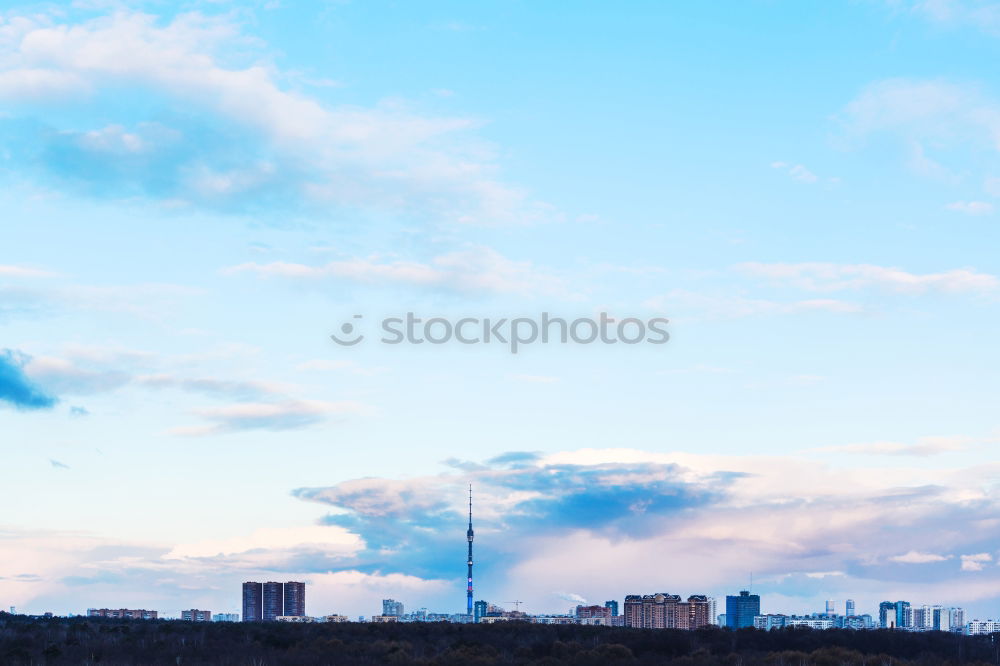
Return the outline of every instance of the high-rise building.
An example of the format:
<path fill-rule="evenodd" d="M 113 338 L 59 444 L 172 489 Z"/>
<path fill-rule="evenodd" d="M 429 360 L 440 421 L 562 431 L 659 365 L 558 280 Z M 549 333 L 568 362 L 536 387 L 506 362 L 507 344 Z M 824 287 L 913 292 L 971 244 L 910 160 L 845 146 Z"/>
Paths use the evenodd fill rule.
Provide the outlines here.
<path fill-rule="evenodd" d="M 706 595 L 693 595 L 688 597 L 686 602 L 677 604 L 674 628 L 694 630 L 711 624 L 713 616 L 712 603 Z"/>
<path fill-rule="evenodd" d="M 242 589 L 242 617 L 244 622 L 260 621 L 263 619 L 262 612 L 262 603 L 263 599 L 262 584 L 258 582 L 244 582 Z"/>
<path fill-rule="evenodd" d="M 853 599 L 847 599 L 845 603 L 845 616 L 852 617 L 856 615 L 856 611 L 855 602 Z"/>
<path fill-rule="evenodd" d="M 737 595 L 726 595 L 726 621 L 728 627 L 736 629 L 740 628 L 753 627 L 755 616 L 760 615 L 760 595 L 751 595 L 749 591 L 743 590 Z"/>
<path fill-rule="evenodd" d="M 949 621 L 951 631 L 962 631 L 965 626 L 965 611 L 961 608 L 951 608 L 949 611 Z"/>
<path fill-rule="evenodd" d="M 489 608 L 488 602 L 484 600 L 479 600 L 474 603 L 474 622 L 478 623 L 482 617 L 486 616 Z"/>
<path fill-rule="evenodd" d="M 713 601 L 705 595 L 691 595 L 686 602 L 681 602 L 680 596 L 662 593 L 646 595 L 627 595 L 625 598 L 622 624 L 627 627 L 648 628 L 670 628 L 693 629 L 711 624 L 713 617 Z"/>
<path fill-rule="evenodd" d="M 384 599 L 382 602 L 382 616 L 391 617 L 400 617 L 404 615 L 404 606 L 402 602 L 399 602 L 392 599 Z"/>
<path fill-rule="evenodd" d="M 212 614 L 210 611 L 194 609 L 184 610 L 181 613 L 181 621 L 207 622 L 212 620 Z"/>
<path fill-rule="evenodd" d="M 884 601 L 879 604 L 879 626 L 882 628 L 892 628 L 896 627 L 896 603 L 889 601 Z"/>
<path fill-rule="evenodd" d="M 604 606 L 610 609 L 612 618 L 619 615 L 619 605 L 617 600 L 610 600 L 605 602 Z"/>
<path fill-rule="evenodd" d="M 825 614 L 830 615 L 835 615 L 835 600 L 827 600 L 825 607 Z"/>
<path fill-rule="evenodd" d="M 913 615 L 911 605 L 908 601 L 898 601 L 895 603 L 896 619 L 896 628 L 913 628 Z"/>
<path fill-rule="evenodd" d="M 279 582 L 270 581 L 263 584 L 262 589 L 262 619 L 265 621 L 275 621 L 277 617 L 284 615 L 284 599 L 283 584 Z"/>
<path fill-rule="evenodd" d="M 283 615 L 287 617 L 292 616 L 305 616 L 305 586 L 304 582 L 289 581 L 284 584 L 283 599 L 284 610 Z"/>
<path fill-rule="evenodd" d="M 641 595 L 626 595 L 624 602 L 624 626 L 631 627 L 643 627 L 642 600 Z"/>

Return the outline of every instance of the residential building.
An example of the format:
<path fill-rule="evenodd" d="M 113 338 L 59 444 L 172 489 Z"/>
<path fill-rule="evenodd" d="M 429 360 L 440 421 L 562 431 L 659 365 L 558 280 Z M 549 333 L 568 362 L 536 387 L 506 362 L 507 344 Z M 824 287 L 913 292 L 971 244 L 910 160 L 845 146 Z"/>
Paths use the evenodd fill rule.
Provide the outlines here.
<path fill-rule="evenodd" d="M 680 601 L 680 596 L 659 593 L 646 595 L 627 595 L 625 599 L 625 626 L 641 628 L 670 628 L 676 625 L 676 606 Z"/>
<path fill-rule="evenodd" d="M 289 581 L 284 584 L 283 597 L 283 612 L 284 616 L 305 616 L 305 586 L 304 582 Z"/>
<path fill-rule="evenodd" d="M 240 614 L 236 613 L 217 613 L 212 616 L 212 622 L 240 622 Z"/>
<path fill-rule="evenodd" d="M 961 608 L 952 608 L 948 610 L 950 630 L 961 632 L 965 627 L 965 611 Z"/>
<path fill-rule="evenodd" d="M 854 616 L 847 617 L 842 615 L 822 613 L 815 613 L 807 616 L 777 614 L 759 615 L 754 618 L 754 628 L 767 630 L 785 627 L 803 626 L 815 629 L 823 629 L 844 628 L 860 630 L 867 629 L 873 629 L 875 625 L 874 621 L 870 615 Z"/>
<path fill-rule="evenodd" d="M 742 590 L 738 595 L 726 595 L 726 626 L 736 629 L 754 626 L 754 618 L 760 614 L 760 595 L 752 595 L 748 590 Z"/>
<path fill-rule="evenodd" d="M 154 620 L 158 619 L 158 612 L 154 610 L 136 609 L 108 609 L 106 608 L 100 609 L 88 608 L 87 617 L 98 617 L 120 619 L 131 619 Z"/>
<path fill-rule="evenodd" d="M 263 584 L 262 589 L 262 621 L 275 621 L 277 617 L 285 615 L 284 610 L 284 597 L 283 584 L 279 582 L 270 581 Z"/>
<path fill-rule="evenodd" d="M 376 615 L 371 617 L 371 622 L 376 623 L 390 623 L 399 621 L 399 616 L 395 615 L 386 615 Z"/>
<path fill-rule="evenodd" d="M 970 635 L 977 635 L 990 634 L 1000 632 L 1000 621 L 992 620 L 972 620 L 966 625 L 965 634 Z"/>
<path fill-rule="evenodd" d="M 896 601 L 896 628 L 913 628 L 913 615 L 911 605 L 908 601 Z"/>
<path fill-rule="evenodd" d="M 713 600 L 704 595 L 692 595 L 683 603 L 680 596 L 663 593 L 646 595 L 627 595 L 624 602 L 623 626 L 642 628 L 670 628 L 693 629 L 711 624 L 713 613 Z"/>
<path fill-rule="evenodd" d="M 605 607 L 611 609 L 611 616 L 614 617 L 619 615 L 619 604 L 617 600 L 610 600 L 605 602 Z"/>
<path fill-rule="evenodd" d="M 482 617 L 483 617 L 487 614 L 489 605 L 487 601 L 483 600 L 475 601 L 474 608 L 474 622 L 479 623 Z"/>
<path fill-rule="evenodd" d="M 382 602 L 382 616 L 389 616 L 402 617 L 404 614 L 404 606 L 402 602 L 399 602 L 392 599 L 384 599 Z"/>
<path fill-rule="evenodd" d="M 847 599 L 845 603 L 845 616 L 852 617 L 856 615 L 856 611 L 855 602 L 853 599 Z"/>
<path fill-rule="evenodd" d="M 827 600 L 825 606 L 825 614 L 830 615 L 835 615 L 835 600 Z"/>
<path fill-rule="evenodd" d="M 896 616 L 895 603 L 890 601 L 884 601 L 879 604 L 879 626 L 882 628 L 892 628 L 896 627 Z"/>
<path fill-rule="evenodd" d="M 853 615 L 844 617 L 843 627 L 848 629 L 863 630 L 874 629 L 876 626 L 875 622 L 871 615 L 867 614 L 863 614 L 861 615 Z"/>
<path fill-rule="evenodd" d="M 589 626 L 622 626 L 620 623 L 616 623 L 616 618 L 614 617 L 609 616 L 605 617 L 577 618 L 577 624 Z"/>
<path fill-rule="evenodd" d="M 536 615 L 523 618 L 528 621 L 535 624 L 560 625 L 578 624 L 577 618 L 570 615 Z"/>
<path fill-rule="evenodd" d="M 686 602 L 677 604 L 674 627 L 680 629 L 687 629 L 691 630 L 710 625 L 713 616 L 712 603 L 706 595 L 691 595 Z"/>
<path fill-rule="evenodd" d="M 612 616 L 611 609 L 605 606 L 601 606 L 593 605 L 589 606 L 577 605 L 573 615 L 578 618 L 593 618 L 597 617 L 602 618 L 609 618 Z"/>
<path fill-rule="evenodd" d="M 244 582 L 242 588 L 242 618 L 244 622 L 261 621 L 263 617 L 262 613 L 263 605 L 263 588 L 262 583 L 256 582 Z"/>
<path fill-rule="evenodd" d="M 207 622 L 212 620 L 212 614 L 210 611 L 194 609 L 184 610 L 181 613 L 181 621 Z"/>

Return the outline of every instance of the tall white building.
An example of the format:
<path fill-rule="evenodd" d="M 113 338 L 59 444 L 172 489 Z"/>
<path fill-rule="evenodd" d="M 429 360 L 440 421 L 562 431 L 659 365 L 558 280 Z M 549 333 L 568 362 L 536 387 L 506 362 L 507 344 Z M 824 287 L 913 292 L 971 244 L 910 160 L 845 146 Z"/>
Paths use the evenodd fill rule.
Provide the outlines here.
<path fill-rule="evenodd" d="M 850 617 L 855 616 L 856 612 L 855 601 L 852 599 L 847 599 L 845 603 L 845 616 Z"/>

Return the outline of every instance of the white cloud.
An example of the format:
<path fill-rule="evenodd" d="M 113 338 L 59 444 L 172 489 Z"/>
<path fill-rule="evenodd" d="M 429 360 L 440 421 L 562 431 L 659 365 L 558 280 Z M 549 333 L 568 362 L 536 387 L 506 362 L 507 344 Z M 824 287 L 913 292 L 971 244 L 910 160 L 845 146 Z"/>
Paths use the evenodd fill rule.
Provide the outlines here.
<path fill-rule="evenodd" d="M 990 0 L 888 0 L 891 7 L 903 7 L 919 16 L 938 24 L 957 27 L 970 26 L 991 34 L 1000 35 L 1000 3 Z"/>
<path fill-rule="evenodd" d="M 811 313 L 858 314 L 865 312 L 864 308 L 857 304 L 841 300 L 824 298 L 806 299 L 787 301 L 748 297 L 741 294 L 702 293 L 681 289 L 675 289 L 662 296 L 654 297 L 643 302 L 643 306 L 677 317 L 697 316 L 701 317 L 725 319 L 769 315 L 789 315 Z"/>
<path fill-rule="evenodd" d="M 347 360 L 317 359 L 313 359 L 297 364 L 295 370 L 306 371 L 317 371 L 321 372 L 332 371 L 342 371 L 357 375 L 365 375 L 369 376 L 378 374 L 384 372 L 385 368 L 367 368 L 362 366 L 355 361 Z"/>
<path fill-rule="evenodd" d="M 0 265 L 0 276 L 11 278 L 43 278 L 56 276 L 57 274 L 44 270 L 26 267 L 11 265 Z"/>
<path fill-rule="evenodd" d="M 993 558 L 989 553 L 978 553 L 974 554 L 960 555 L 961 563 L 961 571 L 982 571 L 986 563 L 990 563 Z"/>
<path fill-rule="evenodd" d="M 0 97 L 12 100 L 59 98 L 59 104 L 86 103 L 103 91 L 142 87 L 178 99 L 195 115 L 207 112 L 259 135 L 265 147 L 260 154 L 275 155 L 284 167 L 262 159 L 243 168 L 214 168 L 194 156 L 181 172 L 174 203 L 219 202 L 280 186 L 292 187 L 294 198 L 351 205 L 403 207 L 470 224 L 519 223 L 562 218 L 558 211 L 497 179 L 490 148 L 463 133 L 482 124 L 478 119 L 424 116 L 393 100 L 370 107 L 327 107 L 303 94 L 283 89 L 277 84 L 283 74 L 261 54 L 262 44 L 242 36 L 234 23 L 196 13 L 181 14 L 167 23 L 147 14 L 119 9 L 113 14 L 72 25 L 56 15 L 12 16 L 0 25 Z M 153 144 L 141 133 L 114 122 L 102 128 L 75 134 L 80 145 L 96 152 L 147 152 Z M 187 146 L 195 151 L 208 149 L 194 141 Z M 114 117 L 114 107 L 104 110 L 103 116 Z M 246 53 L 257 54 L 257 60 L 249 60 Z"/>
<path fill-rule="evenodd" d="M 84 78 L 74 73 L 44 69 L 25 67 L 17 70 L 0 71 L 0 97 L 11 99 L 60 100 L 76 97 L 91 91 Z"/>
<path fill-rule="evenodd" d="M 190 392 L 224 396 L 240 397 L 284 394 L 293 392 L 299 388 L 292 384 L 254 380 L 238 380 L 202 377 L 193 378 L 176 376 L 167 374 L 139 375 L 133 380 L 139 385 L 150 388 L 161 389 L 170 388 Z"/>
<path fill-rule="evenodd" d="M 937 273 L 916 274 L 897 268 L 866 264 L 843 264 L 816 262 L 798 263 L 764 263 L 750 262 L 737 265 L 736 270 L 746 275 L 767 279 L 775 283 L 811 291 L 826 292 L 869 287 L 879 287 L 895 291 L 917 293 L 932 291 L 951 292 L 991 292 L 1000 287 L 1000 279 L 991 274 L 981 273 L 971 269 L 955 269 Z"/>
<path fill-rule="evenodd" d="M 992 203 L 980 201 L 957 201 L 947 205 L 946 209 L 971 215 L 984 215 L 992 213 L 995 209 Z"/>
<path fill-rule="evenodd" d="M 511 378 L 517 381 L 529 383 L 551 384 L 559 381 L 558 377 L 539 375 L 515 374 Z"/>
<path fill-rule="evenodd" d="M 952 559 L 953 555 L 941 555 L 913 550 L 904 554 L 890 557 L 889 561 L 901 563 L 914 564 L 918 564 L 942 562 Z"/>
<path fill-rule="evenodd" d="M 372 411 L 369 406 L 353 401 L 286 400 L 281 402 L 267 403 L 244 403 L 220 407 L 199 409 L 195 413 L 213 424 L 205 426 L 181 427 L 170 429 L 171 434 L 186 436 L 199 436 L 258 429 L 276 431 L 302 428 L 320 423 L 335 415 L 351 415 L 366 414 Z"/>
<path fill-rule="evenodd" d="M 941 436 L 937 437 L 921 437 L 916 444 L 906 444 L 898 442 L 881 442 L 859 443 L 813 449 L 818 452 L 842 454 L 905 456 L 913 456 L 922 457 L 962 451 L 967 450 L 972 442 L 972 438 L 961 436 Z"/>
<path fill-rule="evenodd" d="M 354 552 L 362 546 L 360 539 L 345 529 L 337 526 L 304 526 L 300 527 L 262 528 L 254 531 L 251 535 L 208 540 L 174 546 L 164 557 L 168 559 L 200 558 L 239 554 L 255 551 L 284 551 L 303 548 L 317 548 L 346 555 Z"/>
<path fill-rule="evenodd" d="M 989 176 L 984 179 L 983 189 L 988 194 L 995 197 L 1000 197 L 1000 177 L 995 177 Z"/>
<path fill-rule="evenodd" d="M 426 263 L 400 260 L 383 261 L 376 257 L 340 260 L 317 266 L 282 262 L 241 264 L 224 270 L 227 274 L 249 272 L 266 277 L 278 277 L 319 281 L 339 278 L 371 284 L 406 284 L 411 286 L 444 288 L 459 291 L 481 291 L 505 294 L 570 296 L 567 283 L 564 279 L 536 267 L 529 262 L 511 260 L 489 248 L 479 246 L 440 255 Z"/>
<path fill-rule="evenodd" d="M 820 178 L 808 168 L 801 164 L 791 164 L 780 161 L 770 163 L 772 168 L 786 172 L 791 179 L 804 183 L 811 184 L 818 182 Z"/>
<path fill-rule="evenodd" d="M 131 377 L 128 373 L 117 369 L 105 367 L 89 367 L 56 357 L 38 356 L 32 358 L 24 368 L 26 374 L 33 380 L 58 395 L 64 394 L 83 395 L 110 391 L 121 387 L 131 382 Z"/>
<path fill-rule="evenodd" d="M 857 140 L 876 133 L 896 136 L 906 155 L 908 165 L 917 173 L 956 184 L 966 169 L 946 166 L 949 161 L 959 162 L 963 157 L 955 152 L 963 148 L 980 151 L 984 145 L 1000 151 L 1000 103 L 984 94 L 975 86 L 942 80 L 888 79 L 871 84 L 846 106 L 842 118 L 847 134 Z M 931 145 L 934 149 L 934 156 L 928 152 Z"/>
<path fill-rule="evenodd" d="M 794 179 L 802 182 L 811 183 L 815 183 L 819 178 L 808 169 L 802 165 L 796 165 L 789 170 L 789 175 Z"/>

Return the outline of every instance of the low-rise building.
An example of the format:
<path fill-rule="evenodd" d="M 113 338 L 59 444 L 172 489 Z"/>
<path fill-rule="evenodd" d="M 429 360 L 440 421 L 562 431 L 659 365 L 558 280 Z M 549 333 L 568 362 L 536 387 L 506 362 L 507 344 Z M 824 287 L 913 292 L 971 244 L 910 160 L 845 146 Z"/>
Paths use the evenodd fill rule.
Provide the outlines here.
<path fill-rule="evenodd" d="M 212 620 L 212 615 L 211 611 L 195 609 L 181 611 L 181 620 L 184 621 L 207 622 Z"/>
<path fill-rule="evenodd" d="M 323 617 L 321 621 L 326 622 L 341 623 L 350 622 L 348 616 L 340 615 L 332 614 L 334 615 L 328 615 Z"/>
<path fill-rule="evenodd" d="M 979 635 L 990 634 L 1000 632 L 1000 621 L 994 620 L 972 620 L 966 625 L 964 634 L 969 635 Z"/>
<path fill-rule="evenodd" d="M 100 609 L 88 608 L 87 617 L 99 617 L 119 619 L 133 619 L 154 620 L 158 619 L 158 612 L 154 610 L 136 609 L 110 609 L 106 608 Z"/>
<path fill-rule="evenodd" d="M 774 614 L 759 615 L 755 616 L 753 626 L 758 629 L 768 630 L 786 627 L 803 626 L 820 630 L 838 628 L 859 629 L 873 629 L 875 625 L 873 618 L 869 615 L 845 617 L 841 615 L 821 613 L 816 613 L 809 615 L 796 615 Z"/>

